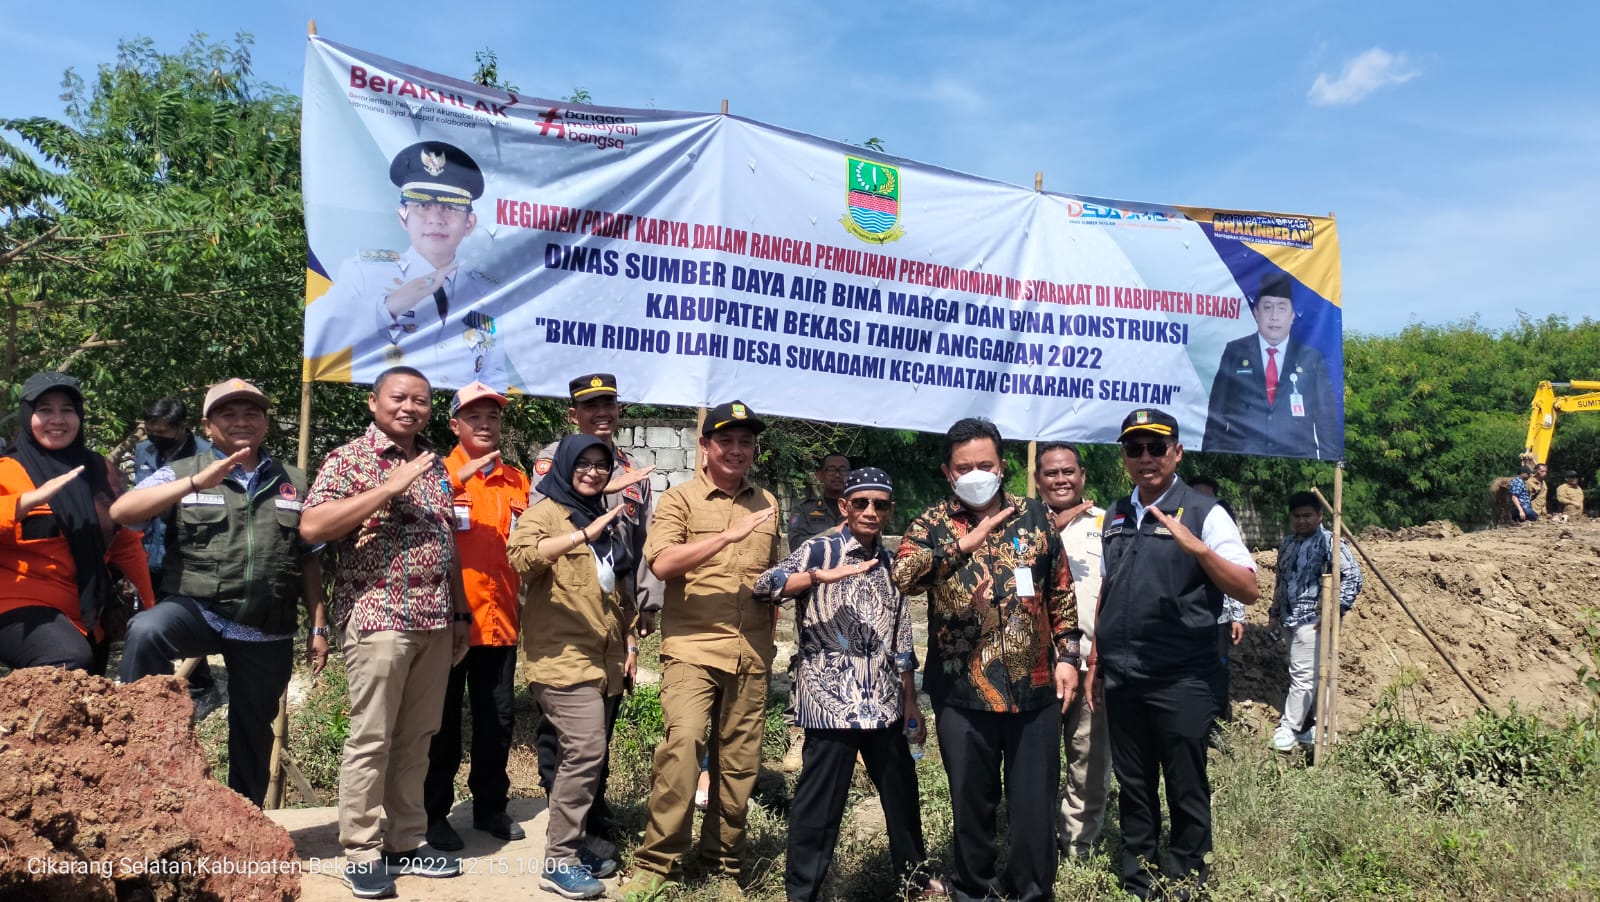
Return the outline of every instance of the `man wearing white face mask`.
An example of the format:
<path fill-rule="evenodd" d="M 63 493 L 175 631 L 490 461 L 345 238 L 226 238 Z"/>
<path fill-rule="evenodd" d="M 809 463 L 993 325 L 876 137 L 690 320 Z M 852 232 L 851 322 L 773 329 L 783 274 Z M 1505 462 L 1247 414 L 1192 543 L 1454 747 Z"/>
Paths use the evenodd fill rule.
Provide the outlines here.
<path fill-rule="evenodd" d="M 1060 721 L 1078 688 L 1081 638 L 1069 567 L 1045 504 L 1001 491 L 1003 468 L 998 429 L 986 419 L 960 419 L 946 435 L 943 471 L 955 494 L 925 511 L 906 529 L 892 574 L 897 588 L 907 594 L 929 594 L 929 640 L 922 688 L 931 696 L 943 761 L 949 780 L 954 827 L 950 892 L 955 899 L 1008 898 L 1035 901 L 1052 898 L 1057 863 L 1054 808 L 1059 786 Z M 1010 859 L 1005 874 L 997 873 L 996 816 L 1003 779 L 1007 799 Z"/>

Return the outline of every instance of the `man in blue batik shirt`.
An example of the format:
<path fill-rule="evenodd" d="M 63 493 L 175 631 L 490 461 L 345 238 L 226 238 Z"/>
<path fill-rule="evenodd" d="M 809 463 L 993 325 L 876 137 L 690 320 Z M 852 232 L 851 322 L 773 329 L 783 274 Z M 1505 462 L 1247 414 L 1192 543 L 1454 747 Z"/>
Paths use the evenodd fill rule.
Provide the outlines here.
<path fill-rule="evenodd" d="M 1272 738 L 1273 748 L 1283 752 L 1293 751 L 1297 742 L 1309 743 L 1315 716 L 1313 683 L 1320 651 L 1319 639 L 1321 575 L 1331 566 L 1332 535 L 1322 524 L 1318 499 L 1310 492 L 1297 492 L 1289 500 L 1292 534 L 1284 538 L 1278 552 L 1276 585 L 1268 620 L 1274 628 L 1280 623 L 1289 636 L 1289 688 L 1280 722 Z M 1340 615 L 1351 609 L 1363 583 L 1363 575 L 1347 542 L 1340 542 Z"/>

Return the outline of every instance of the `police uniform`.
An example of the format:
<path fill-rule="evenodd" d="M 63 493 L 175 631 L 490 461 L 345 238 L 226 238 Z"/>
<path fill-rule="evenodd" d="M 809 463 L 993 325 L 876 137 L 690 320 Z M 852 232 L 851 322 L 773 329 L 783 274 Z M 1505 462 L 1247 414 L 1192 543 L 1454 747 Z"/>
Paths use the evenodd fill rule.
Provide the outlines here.
<path fill-rule="evenodd" d="M 652 573 L 644 557 L 644 547 L 650 525 L 654 498 L 651 483 L 645 479 L 605 496 L 605 509 L 623 506 L 625 510 L 613 521 L 622 542 L 630 550 L 637 565 L 634 573 L 625 577 L 624 592 L 630 591 L 640 612 L 653 613 L 661 611 L 665 587 Z M 535 744 L 540 781 L 548 795 L 553 788 L 559 759 L 559 735 L 554 725 L 539 710 L 535 718 Z M 568 388 L 574 405 L 588 398 L 617 394 L 616 377 L 608 373 L 596 373 L 572 379 Z M 609 759 L 603 765 L 597 793 L 587 819 L 587 833 L 603 836 L 613 831 L 612 813 L 604 794 L 609 775 Z M 545 499 L 537 486 L 552 465 L 559 440 L 545 446 L 536 456 L 528 509 Z M 606 722 L 608 746 L 618 712 L 620 695 L 607 698 Z M 637 467 L 621 449 L 612 446 L 616 462 L 627 471 Z"/>
<path fill-rule="evenodd" d="M 434 293 L 397 317 L 387 309 L 386 295 L 410 280 L 429 277 L 437 268 L 412 247 L 403 252 L 387 249 L 366 249 L 341 263 L 331 288 L 307 307 L 307 358 L 317 358 L 349 352 L 351 382 L 371 382 L 387 368 L 402 364 L 423 371 L 435 388 L 461 388 L 477 380 L 501 391 L 508 387 L 503 335 L 496 317 L 500 305 L 490 300 L 500 289 L 499 283 L 481 270 L 462 265 L 435 287 Z M 472 158 L 452 145 L 422 141 L 403 150 L 391 162 L 390 179 L 401 188 L 401 202 L 451 204 L 468 209 L 483 192 L 484 178 Z"/>
<path fill-rule="evenodd" d="M 801 502 L 795 509 L 788 522 L 788 541 L 791 552 L 812 537 L 829 532 L 838 527 L 843 521 L 843 516 L 839 509 L 838 499 L 829 499 L 825 498 L 809 498 Z"/>

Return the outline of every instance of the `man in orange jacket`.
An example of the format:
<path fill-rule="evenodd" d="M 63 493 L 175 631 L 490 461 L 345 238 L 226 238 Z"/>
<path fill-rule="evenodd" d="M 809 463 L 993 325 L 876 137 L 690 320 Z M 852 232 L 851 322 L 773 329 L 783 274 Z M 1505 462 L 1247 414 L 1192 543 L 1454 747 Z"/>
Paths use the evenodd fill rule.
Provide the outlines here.
<path fill-rule="evenodd" d="M 440 729 L 431 740 L 428 769 L 424 782 L 424 806 L 428 817 L 427 842 L 444 851 L 458 851 L 465 844 L 446 819 L 454 800 L 454 780 L 462 759 L 461 717 L 464 693 L 470 696 L 473 726 L 469 784 L 473 807 L 473 826 L 505 841 L 522 839 L 526 832 L 507 812 L 509 781 L 506 769 L 514 725 L 513 703 L 519 622 L 519 578 L 507 558 L 507 539 L 516 520 L 528 506 L 529 480 L 523 471 L 502 461 L 499 448 L 506 397 L 479 381 L 459 389 L 452 402 L 449 425 L 459 441 L 446 460 L 453 497 L 457 544 L 465 593 L 472 611 L 470 647 L 464 659 L 450 670 Z"/>

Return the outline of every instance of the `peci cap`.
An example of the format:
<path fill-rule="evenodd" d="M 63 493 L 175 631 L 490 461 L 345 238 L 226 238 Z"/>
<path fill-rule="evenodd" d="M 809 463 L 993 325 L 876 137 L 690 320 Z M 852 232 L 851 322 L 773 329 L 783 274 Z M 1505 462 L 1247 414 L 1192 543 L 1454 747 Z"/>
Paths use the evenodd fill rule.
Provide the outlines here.
<path fill-rule="evenodd" d="M 843 495 L 847 497 L 856 491 L 871 490 L 883 491 L 893 495 L 892 481 L 887 473 L 879 468 L 871 467 L 863 467 L 850 472 L 847 477 Z"/>
<path fill-rule="evenodd" d="M 1578 471 L 1574 470 L 1568 470 L 1565 474 L 1565 478 L 1570 479 L 1575 479 L 1579 477 Z"/>
<path fill-rule="evenodd" d="M 401 201 L 438 203 L 466 209 L 484 192 L 484 178 L 477 164 L 466 152 L 451 144 L 437 141 L 427 141 L 414 144 L 399 152 L 391 161 L 390 180 L 401 189 Z"/>
<path fill-rule="evenodd" d="M 718 431 L 731 428 L 747 428 L 757 435 L 766 428 L 765 423 L 742 402 L 736 400 L 718 405 L 709 412 L 702 428 L 702 437 L 709 436 Z"/>
<path fill-rule="evenodd" d="M 618 395 L 616 378 L 614 374 L 606 373 L 596 373 L 575 378 L 569 382 L 569 391 L 571 399 L 574 403 L 587 399 L 607 395 L 614 397 Z"/>
<path fill-rule="evenodd" d="M 1176 442 L 1179 438 L 1179 425 L 1175 418 L 1159 409 L 1151 408 L 1140 408 L 1133 411 L 1123 420 L 1121 430 L 1118 437 L 1119 442 L 1128 437 L 1131 433 L 1146 432 L 1171 439 Z"/>
<path fill-rule="evenodd" d="M 270 407 L 269 399 L 258 387 L 241 379 L 233 378 L 216 384 L 209 388 L 203 402 L 202 417 L 207 418 L 216 406 L 229 401 L 242 399 L 251 401 L 265 411 Z"/>
<path fill-rule="evenodd" d="M 454 416 L 463 408 L 477 401 L 485 399 L 493 400 L 502 409 L 507 405 L 508 401 L 507 397 L 481 381 L 474 381 L 458 390 L 453 397 L 449 408 L 450 416 Z"/>
<path fill-rule="evenodd" d="M 37 401 L 44 393 L 54 390 L 64 391 L 73 397 L 81 409 L 85 400 L 78 379 L 63 373 L 51 371 L 36 373 L 28 377 L 22 385 L 21 401 L 31 404 Z"/>

